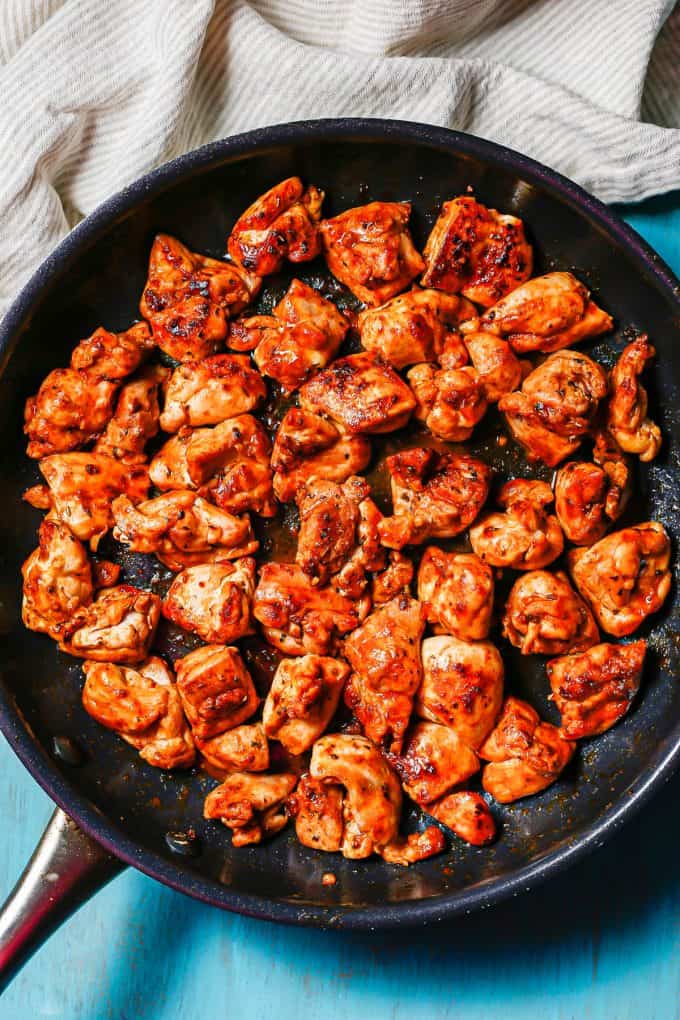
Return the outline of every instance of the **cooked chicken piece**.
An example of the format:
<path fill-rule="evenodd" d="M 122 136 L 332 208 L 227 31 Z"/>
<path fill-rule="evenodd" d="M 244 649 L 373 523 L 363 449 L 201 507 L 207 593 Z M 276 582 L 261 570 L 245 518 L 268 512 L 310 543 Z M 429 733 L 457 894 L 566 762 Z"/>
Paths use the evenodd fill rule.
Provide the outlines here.
<path fill-rule="evenodd" d="M 309 378 L 329 363 L 336 354 L 349 328 L 349 322 L 332 303 L 307 284 L 295 279 L 284 297 L 274 309 L 271 316 L 260 315 L 249 319 L 239 320 L 231 324 L 229 346 L 239 350 L 254 349 L 254 359 L 260 371 L 278 382 L 284 392 L 290 393 L 296 390 Z"/>
<path fill-rule="evenodd" d="M 486 845 L 494 840 L 496 835 L 496 825 L 490 809 L 480 794 L 468 791 L 460 791 L 449 794 L 438 801 L 427 806 L 427 813 L 450 829 L 460 838 L 471 845 L 480 846 Z"/>
<path fill-rule="evenodd" d="M 124 584 L 102 590 L 94 601 L 84 611 L 73 618 L 70 626 L 64 628 L 59 646 L 60 650 L 77 657 L 115 664 L 134 665 L 146 660 L 160 617 L 161 601 L 158 595 Z"/>
<path fill-rule="evenodd" d="M 407 423 L 416 405 L 416 401 L 410 389 L 393 369 L 368 351 L 339 359 L 306 383 L 300 391 L 300 406 L 304 410 L 329 416 L 350 434 L 377 434 L 395 431 Z"/>
<path fill-rule="evenodd" d="M 457 536 L 475 520 L 488 495 L 492 471 L 485 463 L 473 457 L 451 453 L 439 453 L 432 449 L 415 448 L 387 457 L 387 466 L 390 473 L 394 516 L 387 518 L 379 524 L 379 533 L 382 543 L 389 548 L 400 549 L 409 544 L 419 544 L 431 538 L 445 538 Z"/>
<path fill-rule="evenodd" d="M 404 555 L 395 551 L 389 551 L 387 566 L 373 577 L 371 585 L 371 599 L 373 606 L 382 605 L 401 595 L 410 595 L 410 587 L 414 574 L 413 563 Z"/>
<path fill-rule="evenodd" d="M 520 390 L 503 396 L 498 403 L 514 436 L 525 447 L 529 460 L 543 460 L 549 467 L 554 467 L 577 449 L 582 439 L 591 429 L 600 402 L 607 395 L 607 378 L 601 366 L 579 352 L 564 350 L 550 356 L 527 376 Z"/>
<path fill-rule="evenodd" d="M 106 560 L 100 560 L 92 564 L 92 568 L 94 587 L 97 590 L 104 588 L 111 587 L 117 584 L 121 571 L 120 565 Z"/>
<path fill-rule="evenodd" d="M 522 570 L 534 570 L 547 566 L 563 552 L 564 538 L 557 517 L 547 513 L 547 509 L 553 502 L 554 496 L 549 484 L 538 480 L 514 479 L 503 485 L 497 497 L 498 504 L 506 509 L 504 513 L 495 512 L 483 516 L 470 530 L 469 536 L 474 552 L 486 563 L 494 567 Z"/>
<path fill-rule="evenodd" d="M 232 259 L 246 270 L 264 276 L 279 272 L 285 259 L 295 263 L 309 261 L 317 256 L 321 251 L 318 230 L 324 193 L 311 184 L 306 190 L 299 177 L 291 177 L 279 183 L 255 200 L 238 219 L 228 239 L 228 250 Z"/>
<path fill-rule="evenodd" d="M 227 319 L 247 306 L 260 289 L 261 277 L 247 273 L 238 266 L 192 252 L 178 240 L 166 234 L 157 234 L 151 250 L 147 280 L 140 304 L 141 315 L 150 323 L 156 344 L 166 353 L 178 361 L 197 361 L 214 353 L 227 334 Z"/>
<path fill-rule="evenodd" d="M 25 626 L 32 630 L 49 634 L 54 640 L 59 640 L 64 629 L 91 603 L 93 595 L 93 581 L 91 565 L 84 547 L 65 525 L 48 518 L 42 521 L 38 532 L 39 544 L 22 565 L 23 587 L 22 619 Z"/>
<path fill-rule="evenodd" d="M 379 356 L 398 370 L 413 364 L 436 361 L 446 350 L 449 360 L 458 362 L 446 366 L 453 368 L 466 363 L 467 357 L 464 345 L 455 331 L 460 323 L 477 315 L 474 306 L 461 297 L 439 291 L 415 287 L 410 291 L 395 298 L 380 307 L 367 309 L 359 314 L 357 323 L 363 347 Z"/>
<path fill-rule="evenodd" d="M 425 609 L 420 603 L 406 595 L 401 595 L 373 611 L 366 621 L 344 641 L 344 654 L 353 669 L 345 690 L 345 701 L 360 722 L 366 735 L 377 744 L 385 744 L 394 754 L 399 754 L 413 707 L 413 699 L 422 677 L 420 643 L 425 626 Z"/>
<path fill-rule="evenodd" d="M 494 581 L 492 569 L 474 554 L 446 552 L 435 546 L 430 546 L 425 551 L 420 563 L 418 575 L 418 599 L 426 605 L 428 622 L 441 632 L 447 633 L 466 641 L 482 640 L 487 637 L 491 622 L 494 594 Z"/>
<path fill-rule="evenodd" d="M 306 772 L 301 776 L 294 793 L 289 797 L 288 804 L 289 814 L 294 818 L 297 838 L 305 846 L 318 850 L 334 852 L 341 849 L 344 829 L 343 810 L 344 792 L 342 787 L 311 778 Z"/>
<path fill-rule="evenodd" d="M 567 739 L 576 740 L 602 733 L 613 726 L 628 710 L 639 688 L 647 645 L 643 639 L 626 645 L 598 644 L 583 653 L 554 659 L 547 663 L 546 669 L 552 692 L 552 698 L 561 715 L 561 733 Z"/>
<path fill-rule="evenodd" d="M 204 759 L 215 768 L 230 771 L 260 772 L 268 770 L 270 763 L 269 745 L 262 724 L 258 723 L 240 725 L 209 739 L 197 740 L 197 746 Z"/>
<path fill-rule="evenodd" d="M 217 508 L 193 492 L 179 490 L 159 496 L 135 506 L 127 497 L 121 496 L 114 500 L 111 510 L 115 523 L 113 537 L 134 552 L 152 553 L 173 572 L 199 564 L 222 563 L 254 553 L 260 545 L 254 536 L 248 515 L 239 517 Z"/>
<path fill-rule="evenodd" d="M 647 522 L 626 528 L 605 537 L 589 548 L 573 549 L 568 556 L 569 568 L 576 587 L 590 605 L 603 630 L 617 637 L 625 636 L 634 632 L 648 616 L 658 611 L 668 595 L 671 587 L 670 558 L 670 539 L 661 523 Z"/>
<path fill-rule="evenodd" d="M 415 700 L 415 712 L 421 718 L 441 724 L 452 729 L 463 743 L 474 749 L 478 748 L 492 728 L 502 705 L 504 676 L 503 660 L 495 646 L 488 642 L 467 642 L 448 636 L 439 636 L 425 639 L 422 644 L 423 679 Z"/>
<path fill-rule="evenodd" d="M 259 702 L 251 677 L 245 666 L 237 648 L 214 644 L 201 646 L 175 662 L 178 689 L 184 710 L 197 742 L 208 740 L 240 725 L 253 715 Z"/>
<path fill-rule="evenodd" d="M 408 285 L 425 267 L 424 261 L 414 246 L 407 226 L 411 211 L 411 204 L 407 202 L 376 202 L 350 209 L 331 219 L 323 221 L 320 228 L 322 242 L 327 264 L 334 276 L 348 287 L 369 308 L 381 305 L 405 289 Z"/>
<path fill-rule="evenodd" d="M 569 272 L 552 272 L 528 281 L 487 310 L 480 320 L 482 329 L 508 337 L 509 342 L 517 353 L 543 352 L 550 353 L 611 330 L 613 323 L 611 316 L 591 301 L 588 289 Z"/>
<path fill-rule="evenodd" d="M 610 374 L 611 395 L 608 407 L 608 427 L 621 449 L 627 453 L 639 455 L 641 461 L 646 462 L 653 460 L 659 452 L 662 443 L 661 430 L 647 415 L 648 399 L 646 389 L 640 384 L 639 379 L 647 363 L 655 357 L 655 348 L 649 344 L 647 335 L 642 335 L 625 347 Z"/>
<path fill-rule="evenodd" d="M 485 332 L 474 331 L 464 333 L 463 340 L 473 366 L 477 373 L 480 385 L 488 403 L 495 403 L 504 395 L 513 391 L 521 384 L 524 369 L 530 363 L 519 361 L 507 341 L 493 334 Z M 444 355 L 441 362 L 443 368 L 456 367 L 448 365 L 448 355 Z"/>
<path fill-rule="evenodd" d="M 164 769 L 189 767 L 195 762 L 195 750 L 191 732 L 185 720 L 173 676 L 163 660 L 154 656 L 135 669 L 110 663 L 87 660 L 82 667 L 86 678 L 81 698 L 85 710 L 102 725 L 117 732 L 125 741 L 137 749 L 143 759 L 153 766 Z"/>
<path fill-rule="evenodd" d="M 218 820 L 232 830 L 232 842 L 235 847 L 257 844 L 279 832 L 287 824 L 288 818 L 286 799 L 296 785 L 297 777 L 294 773 L 262 774 L 253 774 L 238 772 L 231 775 L 207 796 L 204 806 L 204 818 Z"/>
<path fill-rule="evenodd" d="M 628 502 L 631 492 L 630 465 L 610 433 L 601 429 L 596 435 L 593 457 L 595 463 L 583 462 L 569 462 L 558 470 L 555 483 L 555 509 L 566 538 L 576 545 L 591 545 L 603 536 L 611 524 L 621 516 Z"/>
<path fill-rule="evenodd" d="M 415 863 L 441 852 L 446 846 L 445 838 L 438 826 L 428 826 L 425 830 L 401 837 L 396 838 L 382 849 L 381 856 L 387 863 L 405 866 Z"/>
<path fill-rule="evenodd" d="M 484 306 L 492 305 L 530 277 L 533 265 L 532 247 L 526 240 L 522 220 L 510 215 L 502 215 L 478 202 L 471 196 L 460 196 L 443 204 L 441 212 L 425 245 L 426 270 L 422 278 L 422 283 L 451 293 L 461 293 L 468 299 Z"/>
<path fill-rule="evenodd" d="M 401 754 L 387 754 L 388 760 L 400 777 L 405 792 L 421 806 L 439 798 L 477 772 L 480 766 L 477 755 L 458 735 L 453 729 L 431 722 L 417 722 L 408 731 Z"/>
<path fill-rule="evenodd" d="M 94 445 L 94 451 L 128 463 L 143 463 L 146 443 L 158 434 L 160 411 L 158 398 L 159 390 L 164 389 L 171 371 L 159 365 L 152 365 L 145 368 L 122 387 L 113 416 L 109 421 L 105 430 Z"/>
<path fill-rule="evenodd" d="M 255 588 L 255 559 L 248 557 L 229 563 L 216 563 L 202 564 L 186 568 L 175 577 L 166 596 L 162 610 L 164 616 L 184 629 L 199 636 L 208 643 L 227 644 L 253 632 L 251 616 L 251 603 Z"/>
<path fill-rule="evenodd" d="M 311 477 L 342 483 L 352 475 L 364 470 L 368 465 L 371 455 L 370 440 L 362 436 L 343 436 L 334 424 L 321 416 L 292 407 L 281 421 L 274 443 L 271 459 L 271 466 L 274 471 L 273 484 L 275 496 L 284 503 L 294 498 L 296 491 Z"/>
<path fill-rule="evenodd" d="M 584 651 L 599 642 L 599 632 L 594 619 L 586 604 L 573 589 L 562 571 L 553 574 L 543 570 L 535 570 L 527 573 L 515 582 L 508 597 L 503 624 L 503 634 L 524 654 L 563 655 L 572 652 Z"/>
<path fill-rule="evenodd" d="M 299 755 L 310 749 L 327 727 L 337 708 L 344 685 L 350 671 L 347 664 L 338 659 L 313 655 L 305 655 L 299 658 L 282 660 L 279 664 L 265 702 L 263 713 L 263 724 L 267 737 L 278 740 L 292 755 Z"/>
<path fill-rule="evenodd" d="M 340 595 L 331 587 L 322 588 L 315 586 L 297 565 L 270 562 L 262 565 L 253 603 L 253 615 L 262 625 L 264 636 L 269 643 L 288 655 L 303 655 L 307 653 L 327 655 L 335 650 L 340 636 L 354 629 L 365 618 L 369 605 L 368 599 L 356 601 Z"/>
<path fill-rule="evenodd" d="M 541 720 L 538 714 L 529 704 L 514 697 L 507 697 L 497 725 L 479 750 L 479 755 L 490 763 L 484 768 L 482 782 L 484 789 L 500 803 L 507 803 L 540 792 L 556 780 L 574 754 L 576 744 L 563 738 L 558 728 Z"/>
<path fill-rule="evenodd" d="M 250 414 L 243 414 L 223 422 L 212 428 L 183 429 L 165 443 L 149 465 L 149 476 L 153 484 L 162 491 L 178 489 L 198 489 L 220 508 L 235 513 L 242 513 L 250 509 L 263 516 L 273 516 L 276 512 L 276 503 L 273 496 L 270 463 L 271 444 L 264 426 Z"/>
<path fill-rule="evenodd" d="M 73 352 L 70 368 L 52 370 L 43 382 L 36 396 L 29 398 L 26 404 L 24 432 L 29 436 L 28 456 L 37 459 L 56 453 L 73 450 L 95 438 L 106 426 L 114 411 L 116 394 L 123 378 L 133 372 L 153 345 L 146 323 L 138 323 L 123 333 L 114 334 L 100 327 L 88 338 L 80 342 Z"/>
<path fill-rule="evenodd" d="M 179 366 L 172 375 L 167 389 L 164 410 L 160 418 L 161 427 L 167 432 L 176 432 L 184 426 L 194 427 L 218 424 L 230 418 L 241 415 L 256 408 L 266 397 L 266 386 L 258 372 L 252 367 L 248 358 L 241 355 L 218 354 L 201 361 L 188 362 Z"/>
<path fill-rule="evenodd" d="M 441 370 L 435 364 L 424 363 L 414 366 L 406 375 L 416 400 L 415 417 L 422 421 L 433 435 L 451 442 L 463 442 L 470 437 L 475 426 L 485 414 L 488 405 L 479 376 L 474 367 L 468 366 L 457 369 Z"/>

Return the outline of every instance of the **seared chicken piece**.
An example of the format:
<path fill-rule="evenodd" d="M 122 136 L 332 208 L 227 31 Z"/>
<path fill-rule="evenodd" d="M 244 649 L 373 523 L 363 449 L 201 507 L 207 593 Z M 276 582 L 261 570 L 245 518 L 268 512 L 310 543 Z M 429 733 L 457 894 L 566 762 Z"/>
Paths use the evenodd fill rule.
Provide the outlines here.
<path fill-rule="evenodd" d="M 468 791 L 460 791 L 449 794 L 438 801 L 427 806 L 427 813 L 450 829 L 460 838 L 471 845 L 480 846 L 485 845 L 493 841 L 496 835 L 496 825 L 492 814 L 485 800 L 480 794 Z"/>
<path fill-rule="evenodd" d="M 406 375 L 417 402 L 414 416 L 424 423 L 432 434 L 449 442 L 463 442 L 470 437 L 475 426 L 485 415 L 488 405 L 477 370 L 470 366 L 454 369 L 438 369 L 434 364 L 424 363 L 414 366 Z"/>
<path fill-rule="evenodd" d="M 312 185 L 306 189 L 299 177 L 291 177 L 274 186 L 253 202 L 239 218 L 233 228 L 228 240 L 228 250 L 231 258 L 249 272 L 264 276 L 280 271 L 285 258 L 294 263 L 309 261 L 321 253 L 318 229 L 324 193 Z"/>
<path fill-rule="evenodd" d="M 232 830 L 232 842 L 235 847 L 258 844 L 265 838 L 271 837 L 287 825 L 288 817 L 286 799 L 296 785 L 297 777 L 294 773 L 263 774 L 253 774 L 238 772 L 231 775 L 207 796 L 204 806 L 204 817 L 221 821 L 224 825 Z"/>
<path fill-rule="evenodd" d="M 421 806 L 439 798 L 477 772 L 480 766 L 477 755 L 457 734 L 453 729 L 431 722 L 417 722 L 408 731 L 400 755 L 388 754 L 388 759 L 399 775 L 405 792 Z"/>
<path fill-rule="evenodd" d="M 475 370 L 484 396 L 489 403 L 496 403 L 502 396 L 515 390 L 521 383 L 524 367 L 530 364 L 519 360 L 506 340 L 487 332 L 472 331 L 464 334 L 463 341 Z M 448 364 L 448 352 L 441 359 L 442 368 L 457 367 Z"/>
<path fill-rule="evenodd" d="M 342 787 L 311 778 L 306 772 L 301 776 L 294 793 L 289 797 L 288 804 L 289 814 L 294 817 L 297 838 L 305 846 L 319 850 L 332 852 L 341 850 L 344 829 L 343 808 L 344 792 Z"/>
<path fill-rule="evenodd" d="M 473 457 L 451 453 L 439 453 L 432 449 L 413 448 L 386 458 L 390 474 L 394 516 L 387 518 L 378 525 L 381 542 L 389 548 L 400 549 L 409 544 L 419 544 L 431 538 L 445 538 L 457 536 L 474 521 L 487 498 L 491 479 L 491 469 L 483 462 Z"/>
<path fill-rule="evenodd" d="M 532 249 L 525 236 L 522 220 L 510 215 L 502 215 L 478 202 L 471 196 L 460 196 L 445 203 L 425 245 L 426 270 L 422 278 L 422 284 L 452 293 L 461 293 L 470 300 L 485 307 L 491 305 L 529 278 L 533 265 Z"/>
<path fill-rule="evenodd" d="M 261 373 L 275 379 L 286 394 L 295 391 L 309 378 L 328 364 L 337 353 L 349 327 L 349 322 L 332 303 L 307 284 L 295 279 L 291 284 L 287 293 L 274 309 L 271 316 L 262 315 L 231 323 L 229 346 L 239 350 L 254 349 L 254 359 Z"/>
<path fill-rule="evenodd" d="M 157 234 L 151 250 L 147 280 L 140 304 L 141 315 L 150 323 L 156 344 L 166 353 L 178 361 L 197 361 L 214 353 L 226 336 L 228 318 L 245 308 L 257 293 L 261 285 L 261 277 L 247 273 L 238 266 L 192 252 L 178 240 L 166 234 Z"/>
<path fill-rule="evenodd" d="M 302 655 L 309 652 L 319 655 L 327 655 L 335 650 L 339 637 L 357 627 L 368 612 L 368 599 L 356 601 L 338 594 L 332 587 L 321 588 L 314 585 L 297 565 L 271 562 L 262 565 L 253 603 L 253 615 L 262 625 L 264 636 L 269 643 L 288 655 Z"/>
<path fill-rule="evenodd" d="M 505 336 L 517 353 L 541 352 L 550 353 L 572 345 L 582 340 L 599 335 L 611 329 L 613 325 L 612 317 L 591 300 L 588 289 L 569 272 L 553 272 L 530 280 L 488 309 L 480 320 L 482 329 Z"/>
<path fill-rule="evenodd" d="M 265 702 L 263 713 L 263 724 L 267 737 L 278 740 L 292 755 L 299 755 L 310 749 L 314 743 L 324 732 L 337 708 L 345 682 L 350 671 L 347 664 L 338 659 L 313 655 L 305 655 L 294 659 L 283 659 L 279 664 Z"/>
<path fill-rule="evenodd" d="M 435 826 L 428 826 L 425 830 L 396 838 L 382 849 L 381 856 L 387 863 L 405 866 L 418 862 L 436 854 L 445 849 L 446 844 L 444 836 L 440 829 Z"/>
<path fill-rule="evenodd" d="M 378 202 L 350 209 L 331 219 L 323 221 L 320 228 L 322 242 L 327 264 L 334 276 L 348 287 L 369 308 L 381 305 L 405 289 L 408 285 L 425 267 L 424 261 L 414 246 L 407 226 L 411 211 L 410 202 Z"/>
<path fill-rule="evenodd" d="M 546 669 L 552 692 L 552 698 L 561 715 L 561 733 L 565 738 L 574 740 L 596 735 L 612 727 L 628 710 L 639 688 L 647 645 L 643 639 L 629 644 L 599 644 L 580 654 L 554 659 L 547 663 Z"/>
<path fill-rule="evenodd" d="M 467 361 L 465 348 L 455 330 L 460 323 L 475 316 L 476 310 L 472 304 L 461 297 L 439 291 L 415 287 L 410 291 L 395 298 L 380 307 L 367 309 L 359 314 L 357 322 L 363 348 L 374 353 L 398 370 L 414 364 L 437 361 L 446 349 L 449 361 L 455 360 L 458 364 L 450 364 L 446 367 L 458 367 Z"/>
<path fill-rule="evenodd" d="M 223 422 L 212 428 L 183 429 L 164 444 L 149 466 L 149 476 L 153 484 L 162 491 L 181 489 L 198 489 L 220 508 L 236 514 L 251 509 L 263 516 L 272 516 L 277 512 L 272 490 L 272 476 L 269 462 L 271 446 L 266 430 L 260 422 L 249 414 L 243 414 Z"/>
<path fill-rule="evenodd" d="M 160 409 L 158 397 L 159 391 L 165 386 L 171 372 L 158 364 L 147 367 L 122 387 L 114 413 L 105 430 L 95 444 L 94 451 L 128 463 L 141 463 L 145 462 L 144 451 L 147 442 L 156 436 L 159 430 Z"/>
<path fill-rule="evenodd" d="M 425 551 L 421 560 L 418 573 L 418 599 L 426 605 L 428 622 L 441 632 L 447 633 L 466 641 L 482 640 L 487 637 L 490 627 L 494 595 L 494 581 L 492 569 L 475 554 L 446 552 L 435 546 L 430 546 Z"/>
<path fill-rule="evenodd" d="M 284 503 L 294 498 L 296 491 L 312 477 L 341 483 L 367 467 L 371 456 L 370 440 L 362 436 L 343 436 L 334 424 L 319 415 L 292 407 L 281 421 L 274 443 L 271 459 L 271 466 L 274 472 L 273 487 L 276 497 Z"/>
<path fill-rule="evenodd" d="M 565 350 L 553 354 L 527 376 L 520 390 L 503 396 L 498 403 L 514 436 L 525 447 L 529 460 L 543 460 L 549 467 L 554 467 L 577 449 L 582 439 L 591 429 L 600 402 L 607 394 L 607 378 L 601 366 L 579 352 Z"/>
<path fill-rule="evenodd" d="M 555 510 L 567 540 L 577 545 L 591 545 L 604 535 L 610 525 L 620 517 L 625 509 L 631 494 L 631 483 L 629 463 L 609 432 L 601 429 L 596 436 L 593 457 L 594 463 L 584 462 L 569 462 L 558 470 L 555 483 Z"/>
<path fill-rule="evenodd" d="M 209 740 L 240 725 L 253 715 L 259 702 L 251 677 L 245 666 L 237 648 L 213 644 L 201 646 L 175 662 L 177 677 L 177 687 L 185 713 L 198 743 Z"/>
<path fill-rule="evenodd" d="M 529 704 L 514 697 L 507 697 L 497 725 L 479 750 L 479 755 L 490 763 L 483 770 L 482 782 L 484 789 L 500 803 L 507 803 L 540 792 L 556 780 L 574 754 L 576 744 L 563 738 L 558 728 L 541 720 L 538 714 Z"/>
<path fill-rule="evenodd" d="M 572 652 L 585 651 L 599 641 L 598 628 L 587 605 L 572 588 L 563 572 L 553 574 L 543 570 L 535 570 L 527 573 L 515 582 L 508 597 L 503 624 L 503 634 L 524 654 L 563 655 Z"/>
<path fill-rule="evenodd" d="M 648 616 L 658 611 L 668 595 L 671 587 L 670 558 L 670 539 L 661 523 L 647 522 L 618 531 L 605 537 L 589 548 L 574 549 L 568 555 L 569 570 L 579 591 L 588 602 L 603 630 L 617 637 L 625 636 L 634 632 Z"/>
<path fill-rule="evenodd" d="M 522 570 L 534 570 L 547 566 L 562 553 L 564 545 L 563 535 L 557 517 L 546 512 L 553 500 L 553 492 L 548 484 L 539 480 L 515 479 L 503 484 L 496 501 L 507 510 L 504 514 L 496 512 L 485 515 L 470 530 L 470 541 L 475 552 L 484 562 L 494 567 Z"/>
<path fill-rule="evenodd" d="M 146 660 L 160 617 L 161 599 L 155 594 L 125 584 L 104 589 L 84 611 L 73 618 L 71 625 L 63 630 L 59 648 L 71 655 L 96 661 L 116 664 L 133 665 Z"/>
<path fill-rule="evenodd" d="M 167 432 L 176 432 L 184 426 L 194 427 L 218 424 L 230 418 L 241 415 L 254 409 L 265 399 L 267 391 L 260 374 L 252 367 L 248 358 L 241 355 L 218 354 L 201 361 L 188 362 L 179 366 L 172 374 L 166 393 L 164 410 L 160 418 L 161 427 Z"/>
<path fill-rule="evenodd" d="M 54 640 L 59 640 L 63 631 L 92 602 L 93 592 L 92 570 L 85 548 L 66 526 L 49 518 L 42 521 L 38 532 L 39 544 L 22 565 L 23 587 L 22 619 L 25 626 L 32 630 L 49 634 Z"/>
<path fill-rule="evenodd" d="M 345 691 L 345 701 L 360 722 L 366 735 L 377 744 L 385 743 L 392 752 L 399 754 L 413 707 L 413 699 L 422 678 L 420 643 L 425 626 L 425 609 L 420 603 L 406 595 L 402 595 L 378 608 L 344 642 L 344 654 L 353 669 Z"/>
<path fill-rule="evenodd" d="M 26 404 L 24 432 L 29 436 L 27 451 L 29 457 L 39 459 L 54 453 L 73 450 L 95 438 L 106 426 L 113 413 L 116 395 L 122 380 L 136 369 L 153 345 L 147 324 L 140 322 L 121 334 L 114 334 L 100 327 L 73 350 L 70 368 L 52 370 L 43 382 L 36 396 L 29 398 Z"/>
<path fill-rule="evenodd" d="M 414 574 L 413 563 L 404 555 L 395 551 L 389 551 L 387 566 L 375 575 L 371 584 L 371 600 L 374 607 L 390 601 L 397 596 L 410 594 L 410 587 Z"/>
<path fill-rule="evenodd" d="M 106 662 L 86 661 L 82 667 L 86 678 L 82 694 L 83 707 L 91 716 L 104 726 L 115 731 L 128 743 L 137 749 L 143 759 L 153 766 L 164 769 L 191 767 L 195 760 L 195 749 L 190 730 L 185 720 L 173 676 L 163 660 L 154 656 L 135 669 Z"/>
<path fill-rule="evenodd" d="M 255 588 L 255 560 L 249 557 L 237 560 L 232 563 L 218 563 L 202 564 L 186 568 L 174 578 L 162 607 L 163 615 L 184 629 L 199 636 L 208 643 L 227 644 L 253 632 L 251 617 L 251 603 Z"/>
<path fill-rule="evenodd" d="M 345 431 L 355 435 L 377 434 L 395 431 L 407 423 L 416 405 L 413 393 L 394 370 L 371 353 L 364 352 L 339 359 L 304 385 L 300 391 L 300 406 L 304 410 L 329 416 Z"/>
<path fill-rule="evenodd" d="M 423 679 L 415 700 L 415 711 L 418 717 L 450 727 L 465 745 L 477 749 L 491 730 L 500 710 L 503 697 L 504 672 L 503 661 L 496 647 L 489 642 L 467 642 L 448 636 L 440 636 L 425 639 L 422 644 Z"/>
<path fill-rule="evenodd" d="M 204 759 L 215 768 L 230 771 L 260 772 L 268 770 L 270 763 L 269 745 L 262 724 L 258 723 L 240 725 L 209 739 L 197 740 L 197 746 Z"/>
<path fill-rule="evenodd" d="M 638 381 L 648 361 L 652 360 L 657 352 L 649 343 L 647 335 L 642 335 L 625 347 L 610 375 L 611 396 L 608 407 L 608 427 L 621 449 L 627 453 L 639 455 L 641 461 L 646 462 L 653 460 L 659 452 L 662 442 L 660 428 L 647 416 L 648 400 L 646 389 Z"/>
<path fill-rule="evenodd" d="M 122 496 L 114 500 L 111 510 L 115 524 L 113 537 L 134 552 L 152 553 L 171 570 L 176 571 L 199 564 L 224 562 L 252 554 L 258 549 L 259 544 L 254 536 L 249 516 L 235 516 L 212 505 L 194 492 L 178 490 L 154 498 L 134 506 L 129 498 Z"/>

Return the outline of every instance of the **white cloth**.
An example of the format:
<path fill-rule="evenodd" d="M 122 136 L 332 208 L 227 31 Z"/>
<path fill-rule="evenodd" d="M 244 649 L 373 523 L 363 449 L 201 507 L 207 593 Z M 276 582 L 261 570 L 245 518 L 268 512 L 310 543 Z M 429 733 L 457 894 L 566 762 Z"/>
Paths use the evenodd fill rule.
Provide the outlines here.
<path fill-rule="evenodd" d="M 502 142 L 564 172 L 607 201 L 638 199 L 680 186 L 680 11 L 668 0 L 195 0 L 0 0 L 0 314 L 32 271 L 76 221 L 125 184 L 174 155 L 219 137 L 272 123 L 329 116 L 393 117 L 449 126 Z"/>

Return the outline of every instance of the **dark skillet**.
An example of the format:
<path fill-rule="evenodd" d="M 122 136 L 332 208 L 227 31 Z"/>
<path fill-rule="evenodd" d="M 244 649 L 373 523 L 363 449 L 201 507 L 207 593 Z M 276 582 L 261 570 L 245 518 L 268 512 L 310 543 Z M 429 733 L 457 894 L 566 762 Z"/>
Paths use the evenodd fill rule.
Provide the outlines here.
<path fill-rule="evenodd" d="M 421 245 L 442 201 L 472 185 L 481 201 L 526 220 L 537 254 L 537 273 L 554 268 L 574 270 L 616 319 L 616 334 L 584 348 L 609 365 L 628 328 L 649 331 L 659 355 L 649 383 L 653 414 L 662 426 L 666 445 L 657 463 L 639 470 L 634 518 L 656 517 L 674 533 L 680 492 L 678 475 L 680 367 L 677 351 L 680 302 L 677 279 L 636 234 L 607 209 L 564 178 L 507 149 L 460 134 L 422 125 L 372 120 L 346 120 L 277 126 L 221 141 L 169 163 L 105 203 L 57 248 L 15 302 L 1 329 L 0 419 L 3 502 L 0 513 L 2 605 L 0 725 L 14 750 L 44 789 L 88 835 L 118 859 L 177 889 L 217 906 L 267 919 L 329 927 L 365 928 L 428 922 L 486 906 L 558 872 L 602 842 L 666 780 L 680 757 L 680 703 L 677 587 L 662 613 L 642 632 L 651 642 L 643 689 L 629 716 L 606 735 L 586 742 L 561 780 L 542 794 L 496 811 L 503 833 L 492 849 L 474 849 L 456 841 L 447 853 L 406 870 L 376 860 L 353 863 L 302 848 L 289 829 L 267 847 L 232 850 L 227 830 L 201 819 L 202 799 L 215 780 L 201 772 L 167 775 L 146 766 L 126 744 L 91 720 L 80 707 L 80 664 L 56 652 L 52 641 L 24 630 L 19 619 L 21 562 L 34 546 L 39 515 L 21 502 L 21 492 L 37 478 L 36 467 L 25 458 L 21 425 L 23 404 L 50 368 L 67 363 L 71 347 L 101 323 L 114 330 L 126 328 L 136 316 L 152 237 L 159 229 L 176 235 L 196 250 L 221 256 L 230 227 L 245 205 L 278 180 L 296 173 L 327 190 L 326 215 L 374 199 L 410 199 L 414 202 L 413 233 Z M 554 722 L 542 660 L 508 656 L 507 690 L 525 696 Z M 499 422 L 489 417 L 472 446 L 507 476 L 527 469 L 513 444 L 498 446 Z M 128 580 L 150 584 L 154 564 L 130 557 L 124 564 Z M 72 908 L 82 877 L 94 881 L 79 856 L 69 855 Z M 283 523 L 265 537 L 264 552 L 279 554 L 290 538 Z M 54 738 L 74 738 L 85 752 L 83 764 L 69 764 L 68 741 L 55 757 Z M 0 948 L 27 939 L 23 917 L 10 930 L 5 919 Z M 322 265 L 303 266 L 297 275 L 333 290 Z M 183 648 L 180 632 L 164 629 L 159 646 L 174 655 Z M 267 664 L 255 645 L 250 649 L 260 684 L 266 685 Z M 173 840 L 165 836 L 195 827 L 199 841 Z M 403 439 L 390 437 L 376 446 L 376 460 Z M 322 874 L 331 869 L 338 878 L 335 886 L 322 886 Z"/>

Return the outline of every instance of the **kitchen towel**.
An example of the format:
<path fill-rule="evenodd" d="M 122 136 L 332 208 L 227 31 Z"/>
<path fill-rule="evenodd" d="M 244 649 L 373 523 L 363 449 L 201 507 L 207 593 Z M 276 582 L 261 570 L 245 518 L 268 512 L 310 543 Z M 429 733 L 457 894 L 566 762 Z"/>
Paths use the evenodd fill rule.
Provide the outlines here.
<path fill-rule="evenodd" d="M 391 117 L 444 125 L 504 143 L 565 173 L 607 201 L 631 201 L 680 186 L 680 8 L 668 0 L 1 0 L 0 13 L 0 315 L 36 266 L 79 219 L 130 181 L 176 154 L 226 135 L 277 122 L 333 116 Z"/>

